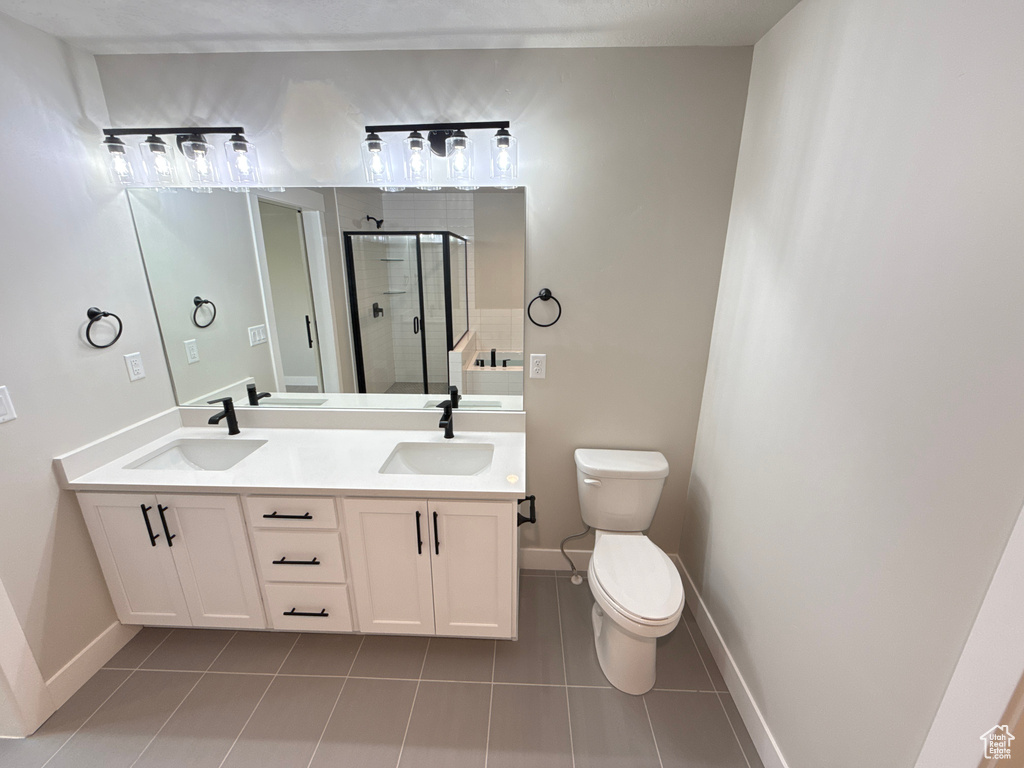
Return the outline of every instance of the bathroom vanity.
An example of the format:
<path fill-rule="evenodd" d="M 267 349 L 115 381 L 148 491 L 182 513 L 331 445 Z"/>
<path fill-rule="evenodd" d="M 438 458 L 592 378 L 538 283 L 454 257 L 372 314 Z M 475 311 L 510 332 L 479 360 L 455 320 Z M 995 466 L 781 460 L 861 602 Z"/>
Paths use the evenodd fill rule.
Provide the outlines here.
<path fill-rule="evenodd" d="M 181 427 L 75 477 L 72 461 L 63 467 L 66 487 L 76 493 L 120 621 L 126 624 L 216 628 L 411 634 L 498 638 L 517 637 L 518 569 L 517 501 L 525 495 L 525 440 L 522 432 L 465 432 L 448 441 L 438 431 L 357 429 L 247 429 L 231 439 L 208 428 Z"/>

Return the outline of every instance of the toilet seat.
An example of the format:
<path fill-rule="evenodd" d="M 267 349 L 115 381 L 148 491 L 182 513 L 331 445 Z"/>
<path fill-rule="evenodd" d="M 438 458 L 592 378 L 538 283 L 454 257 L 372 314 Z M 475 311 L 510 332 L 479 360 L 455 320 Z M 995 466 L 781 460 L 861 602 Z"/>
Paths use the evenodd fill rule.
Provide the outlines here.
<path fill-rule="evenodd" d="M 677 622 L 683 607 L 684 594 L 681 578 L 670 558 L 643 534 L 603 533 L 598 537 L 588 571 L 592 578 L 592 587 L 596 587 L 612 606 L 626 618 L 644 626 L 658 626 Z"/>

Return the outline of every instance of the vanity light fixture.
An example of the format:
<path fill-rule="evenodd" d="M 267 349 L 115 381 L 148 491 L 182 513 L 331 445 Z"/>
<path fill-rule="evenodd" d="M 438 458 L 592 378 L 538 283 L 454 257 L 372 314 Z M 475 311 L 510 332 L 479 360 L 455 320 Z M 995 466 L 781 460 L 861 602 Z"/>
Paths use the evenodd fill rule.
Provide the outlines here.
<path fill-rule="evenodd" d="M 491 122 L 429 123 L 398 125 L 366 125 L 367 138 L 362 142 L 362 155 L 365 178 L 385 191 L 400 191 L 402 182 L 422 190 L 437 190 L 441 188 L 431 177 L 431 154 L 446 159 L 447 180 L 458 189 L 473 190 L 480 188 L 474 176 L 473 141 L 466 131 L 489 129 L 498 131 L 491 141 L 491 177 L 500 189 L 513 189 L 517 187 L 518 163 L 517 140 L 510 134 L 508 120 Z M 388 145 L 380 136 L 385 133 L 407 133 L 403 143 L 403 180 L 394 179 Z"/>
<path fill-rule="evenodd" d="M 510 134 L 508 130 L 503 128 L 498 130 L 495 136 L 491 138 L 490 156 L 491 162 L 491 179 L 497 183 L 501 189 L 515 189 L 518 172 L 518 140 Z"/>
<path fill-rule="evenodd" d="M 107 165 L 112 181 L 125 186 L 130 186 L 138 184 L 138 178 L 130 152 L 130 147 L 117 137 L 109 135 L 103 140 L 103 146 L 108 150 Z"/>
<path fill-rule="evenodd" d="M 245 138 L 242 126 L 206 127 L 195 126 L 172 128 L 130 128 L 104 129 L 105 138 L 103 144 L 108 150 L 108 163 L 112 176 L 117 183 L 128 186 L 172 187 L 178 183 L 174 153 L 162 136 L 174 135 L 176 144 L 184 159 L 188 177 L 187 182 L 194 191 L 208 192 L 219 183 L 218 163 L 216 159 L 213 144 L 206 139 L 207 134 L 226 134 L 230 136 L 224 144 L 229 178 L 233 186 L 242 188 L 261 185 L 261 171 L 255 146 Z M 134 148 L 124 143 L 122 136 L 146 136 L 140 144 L 145 179 L 136 174 L 132 154 Z"/>

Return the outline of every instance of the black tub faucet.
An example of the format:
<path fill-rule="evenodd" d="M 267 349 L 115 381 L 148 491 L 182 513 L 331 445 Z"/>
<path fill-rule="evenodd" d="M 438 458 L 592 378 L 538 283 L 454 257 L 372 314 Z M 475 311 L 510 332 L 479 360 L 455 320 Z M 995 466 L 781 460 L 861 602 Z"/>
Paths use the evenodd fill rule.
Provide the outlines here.
<path fill-rule="evenodd" d="M 232 397 L 228 397 L 209 401 L 207 402 L 210 404 L 222 403 L 225 409 L 209 418 L 208 423 L 214 425 L 218 424 L 222 420 L 226 418 L 228 426 L 228 435 L 235 435 L 240 433 L 233 401 Z"/>
<path fill-rule="evenodd" d="M 451 400 L 444 400 L 435 407 L 444 408 L 443 413 L 438 426 L 445 430 L 444 439 L 450 439 L 454 437 L 453 426 L 453 415 L 452 410 L 453 406 Z"/>
<path fill-rule="evenodd" d="M 490 355 L 490 363 L 492 368 L 497 367 L 496 360 L 497 362 L 496 353 L 496 349 L 492 347 Z"/>
<path fill-rule="evenodd" d="M 271 396 L 270 392 L 257 393 L 257 389 L 255 383 L 251 383 L 247 385 L 248 404 L 252 406 L 259 406 L 259 400 L 263 398 L 267 398 Z"/>

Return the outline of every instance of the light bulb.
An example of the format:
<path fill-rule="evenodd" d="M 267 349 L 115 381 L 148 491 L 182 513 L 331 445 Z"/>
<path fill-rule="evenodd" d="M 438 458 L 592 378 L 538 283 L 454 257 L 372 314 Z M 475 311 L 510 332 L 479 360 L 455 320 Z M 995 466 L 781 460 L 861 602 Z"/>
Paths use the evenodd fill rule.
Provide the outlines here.
<path fill-rule="evenodd" d="M 198 187 L 210 186 L 217 183 L 217 172 L 210 156 L 211 146 L 201 134 L 194 134 L 181 141 L 179 145 L 185 158 L 190 180 L 193 186 Z"/>
<path fill-rule="evenodd" d="M 148 181 L 152 185 L 163 187 L 173 185 L 175 181 L 175 171 L 173 162 L 169 156 L 167 144 L 156 134 L 152 134 L 140 144 L 143 163 Z"/>
<path fill-rule="evenodd" d="M 380 151 L 372 152 L 371 159 L 371 171 L 375 174 L 383 174 L 384 169 L 384 165 L 379 152 Z"/>
<path fill-rule="evenodd" d="M 452 166 L 456 171 L 463 172 L 467 169 L 467 159 L 465 153 L 461 150 L 456 150 L 452 157 Z"/>
<path fill-rule="evenodd" d="M 428 143 L 419 131 L 413 131 L 403 142 L 406 180 L 409 184 L 420 188 L 429 187 L 431 183 L 430 149 Z"/>
<path fill-rule="evenodd" d="M 209 173 L 210 169 L 210 164 L 204 152 L 197 152 L 195 156 L 195 165 L 198 172 L 204 175 Z"/>
<path fill-rule="evenodd" d="M 386 143 L 375 133 L 370 132 L 361 144 L 361 151 L 365 180 L 369 183 L 381 186 L 391 185 L 392 179 L 390 159 Z"/>
<path fill-rule="evenodd" d="M 107 136 L 102 143 L 107 152 L 107 166 L 111 180 L 115 183 L 126 186 L 133 185 L 137 182 L 134 165 L 129 152 L 134 151 L 119 138 L 115 136 Z"/>
<path fill-rule="evenodd" d="M 506 128 L 500 128 L 491 140 L 490 152 L 491 166 L 491 177 L 501 189 L 512 189 L 517 186 L 515 181 L 518 174 L 518 143 L 516 138 L 512 136 Z"/>
<path fill-rule="evenodd" d="M 124 179 L 130 176 L 130 167 L 124 155 L 116 155 L 112 157 L 112 162 L 115 174 L 120 178 Z"/>
<path fill-rule="evenodd" d="M 243 152 L 236 152 L 235 166 L 241 174 L 248 174 L 251 170 L 251 165 L 249 162 L 246 152 L 242 151 Z"/>
<path fill-rule="evenodd" d="M 511 159 L 507 149 L 505 148 L 499 151 L 498 157 L 496 163 L 499 170 L 506 171 L 511 168 Z"/>
<path fill-rule="evenodd" d="M 462 130 L 455 130 L 445 143 L 446 147 L 448 178 L 456 187 L 468 187 L 474 185 L 472 155 L 472 142 Z"/>
<path fill-rule="evenodd" d="M 157 171 L 162 174 L 165 174 L 170 172 L 171 165 L 165 156 L 161 155 L 154 158 L 154 166 Z"/>
<path fill-rule="evenodd" d="M 225 152 L 228 163 L 229 175 L 233 184 L 244 186 L 259 185 L 262 181 L 256 147 L 241 134 L 233 134 L 225 143 Z"/>

